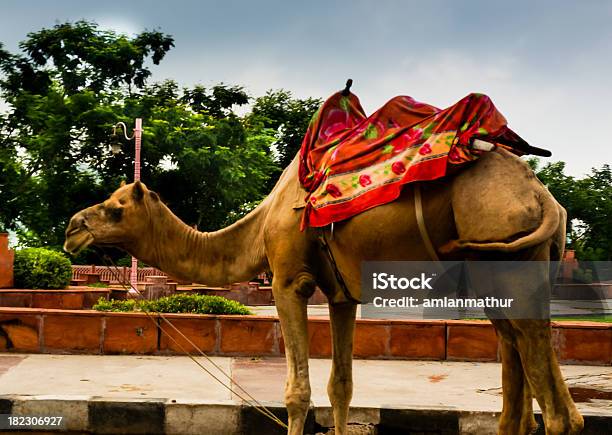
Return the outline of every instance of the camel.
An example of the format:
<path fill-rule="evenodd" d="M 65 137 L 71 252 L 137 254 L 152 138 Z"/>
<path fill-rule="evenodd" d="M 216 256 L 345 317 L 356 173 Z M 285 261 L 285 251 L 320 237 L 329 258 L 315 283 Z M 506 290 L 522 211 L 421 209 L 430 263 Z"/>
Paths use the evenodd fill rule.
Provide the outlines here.
<path fill-rule="evenodd" d="M 335 434 L 348 434 L 347 420 L 352 394 L 352 351 L 356 308 L 360 295 L 360 269 L 362 261 L 389 260 L 431 260 L 418 228 L 414 204 L 416 183 L 407 183 L 396 201 L 374 208 L 334 225 L 332 238 L 330 228 L 299 230 L 302 210 L 299 204 L 305 198 L 297 176 L 298 162 L 297 156 L 283 173 L 270 194 L 256 209 L 229 227 L 213 232 L 199 232 L 179 220 L 153 191 L 140 182 L 121 186 L 105 201 L 76 213 L 67 227 L 64 249 L 73 254 L 90 245 L 115 246 L 177 278 L 216 285 L 247 280 L 266 269 L 273 272 L 273 293 L 284 338 L 288 372 L 285 391 L 289 435 L 302 434 L 311 394 L 308 363 L 307 300 L 318 285 L 328 297 L 333 349 L 331 373 L 327 389 L 333 412 Z M 432 243 L 442 260 L 471 259 L 559 260 L 564 249 L 566 213 L 537 178 L 525 162 L 502 148 L 487 153 L 458 173 L 437 180 L 421 183 L 423 213 Z M 551 342 L 550 320 L 501 320 L 492 321 L 501 340 L 503 407 L 499 423 L 499 434 L 530 434 L 537 427 L 532 408 L 532 397 L 536 399 L 542 411 L 547 435 L 578 434 L 583 430 L 583 419 L 577 410 L 562 376 Z M 321 232 L 325 233 L 339 273 L 345 282 L 344 290 L 318 239 Z M 522 285 L 518 282 L 500 282 L 499 286 Z"/>

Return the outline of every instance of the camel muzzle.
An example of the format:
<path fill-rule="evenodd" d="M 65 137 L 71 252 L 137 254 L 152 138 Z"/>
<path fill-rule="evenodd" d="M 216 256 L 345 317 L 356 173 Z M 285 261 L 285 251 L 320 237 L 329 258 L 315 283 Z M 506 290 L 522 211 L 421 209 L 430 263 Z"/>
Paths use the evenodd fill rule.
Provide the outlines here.
<path fill-rule="evenodd" d="M 71 254 L 76 254 L 88 246 L 94 241 L 94 237 L 88 229 L 86 225 L 85 219 L 82 215 L 82 213 L 78 213 L 72 217 L 66 230 L 66 237 L 63 250 Z"/>

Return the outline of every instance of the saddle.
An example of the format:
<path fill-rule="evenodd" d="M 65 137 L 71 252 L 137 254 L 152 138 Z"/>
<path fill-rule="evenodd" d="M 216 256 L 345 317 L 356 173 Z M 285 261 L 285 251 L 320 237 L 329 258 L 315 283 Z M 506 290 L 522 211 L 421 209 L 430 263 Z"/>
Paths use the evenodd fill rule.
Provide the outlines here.
<path fill-rule="evenodd" d="M 416 181 L 428 181 L 443 177 L 458 170 L 496 147 L 502 147 L 518 155 L 530 154 L 550 156 L 551 152 L 531 146 L 507 126 L 507 121 L 495 107 L 487 95 L 475 93 L 469 94 L 450 107 L 442 110 L 407 96 L 395 96 L 368 118 L 357 97 L 350 92 L 351 79 L 345 89 L 330 96 L 313 116 L 302 143 L 299 155 L 299 177 L 301 185 L 307 193 L 303 201 L 304 211 L 301 226 L 321 227 L 349 218 L 370 208 L 393 201 L 398 197 L 404 184 Z"/>

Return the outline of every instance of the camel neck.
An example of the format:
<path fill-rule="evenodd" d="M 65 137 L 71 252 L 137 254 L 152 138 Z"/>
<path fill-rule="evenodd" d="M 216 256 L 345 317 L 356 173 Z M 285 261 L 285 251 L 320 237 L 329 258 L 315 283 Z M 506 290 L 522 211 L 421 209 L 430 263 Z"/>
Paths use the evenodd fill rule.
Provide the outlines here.
<path fill-rule="evenodd" d="M 150 207 L 150 233 L 139 241 L 134 249 L 136 257 L 176 278 L 211 285 L 220 285 L 248 280 L 264 270 L 266 265 L 262 230 L 266 209 L 263 203 L 246 216 L 228 227 L 214 232 L 200 232 L 186 225 L 162 203 L 158 202 Z"/>

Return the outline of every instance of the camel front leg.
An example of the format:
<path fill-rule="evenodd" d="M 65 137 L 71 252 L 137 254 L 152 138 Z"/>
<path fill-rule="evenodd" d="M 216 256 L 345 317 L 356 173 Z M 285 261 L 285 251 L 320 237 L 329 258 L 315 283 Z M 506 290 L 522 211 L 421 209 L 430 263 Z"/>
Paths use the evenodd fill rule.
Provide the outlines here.
<path fill-rule="evenodd" d="M 356 304 L 349 303 L 335 305 L 329 304 L 332 338 L 332 369 L 327 389 L 334 416 L 335 435 L 344 435 L 348 433 L 347 425 L 349 406 L 353 392 L 352 369 L 353 338 L 356 313 Z"/>
<path fill-rule="evenodd" d="M 285 402 L 289 419 L 288 435 L 302 435 L 304 426 L 310 403 L 311 390 L 309 380 L 308 356 L 309 358 L 307 320 L 307 298 L 303 295 L 309 291 L 305 288 L 315 285 L 309 276 L 299 275 L 293 279 L 284 279 L 275 275 L 273 283 L 273 293 L 279 317 L 284 340 L 287 365 L 287 379 L 285 391 Z"/>

